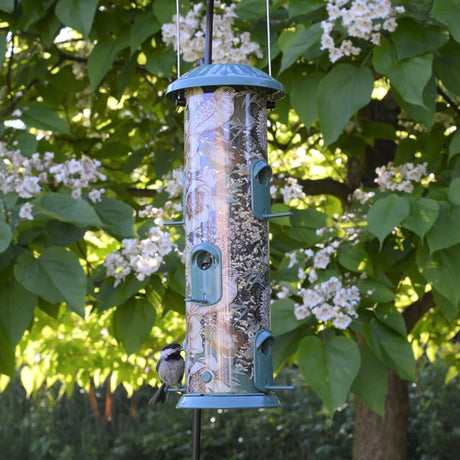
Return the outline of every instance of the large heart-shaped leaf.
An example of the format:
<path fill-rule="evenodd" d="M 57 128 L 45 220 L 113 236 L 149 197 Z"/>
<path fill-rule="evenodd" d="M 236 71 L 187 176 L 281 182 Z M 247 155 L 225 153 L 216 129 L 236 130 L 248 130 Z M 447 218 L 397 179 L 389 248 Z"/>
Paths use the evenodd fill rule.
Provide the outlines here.
<path fill-rule="evenodd" d="M 65 25 L 74 29 L 82 33 L 85 37 L 89 36 L 99 1 L 100 0 L 59 0 L 56 6 L 55 11 L 57 16 Z"/>
<path fill-rule="evenodd" d="M 333 67 L 331 71 L 322 79 L 319 85 L 317 95 L 317 102 L 318 112 L 321 128 L 324 138 L 325 145 L 331 144 L 337 139 L 351 116 L 370 101 L 373 88 L 374 81 L 371 70 L 367 66 L 358 67 L 348 64 L 340 64 Z"/>
<path fill-rule="evenodd" d="M 76 255 L 60 247 L 48 247 L 37 259 L 28 254 L 22 254 L 18 259 L 14 267 L 14 274 L 16 279 L 28 290 L 53 304 L 66 301 L 70 308 L 84 318 L 85 311 L 87 279 L 84 271 Z"/>
<path fill-rule="evenodd" d="M 410 203 L 407 198 L 394 195 L 390 195 L 382 199 L 376 201 L 369 211 L 367 216 L 368 230 L 378 238 L 380 243 L 380 247 L 381 249 L 385 237 L 392 232 L 394 228 L 404 220 L 410 214 Z"/>
<path fill-rule="evenodd" d="M 426 53 L 422 55 L 402 60 L 398 60 L 396 53 L 391 44 L 386 40 L 382 38 L 382 44 L 374 49 L 373 63 L 376 70 L 389 78 L 392 84 L 397 90 L 404 100 L 410 104 L 421 106 L 425 105 L 423 94 L 424 90 L 432 75 L 432 69 L 433 53 Z M 418 78 L 413 78 L 415 74 Z"/>
<path fill-rule="evenodd" d="M 359 371 L 361 360 L 358 346 L 352 339 L 342 336 L 324 337 L 308 336 L 300 341 L 297 353 L 298 363 L 304 377 L 308 384 L 312 386 L 322 399 L 325 405 L 331 412 L 345 402 L 348 393 L 355 378 Z"/>
<path fill-rule="evenodd" d="M 155 322 L 156 314 L 154 307 L 148 299 L 144 298 L 135 298 L 120 306 L 114 311 L 113 320 L 114 335 L 123 345 L 128 354 L 135 353 L 139 348 L 142 342 L 149 334 Z"/>

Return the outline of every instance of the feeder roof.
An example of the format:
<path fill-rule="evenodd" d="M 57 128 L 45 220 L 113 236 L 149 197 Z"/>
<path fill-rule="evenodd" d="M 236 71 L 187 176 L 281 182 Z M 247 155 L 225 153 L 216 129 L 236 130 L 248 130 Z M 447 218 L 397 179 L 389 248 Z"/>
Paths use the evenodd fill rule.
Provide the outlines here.
<path fill-rule="evenodd" d="M 173 100 L 177 99 L 178 93 L 188 88 L 216 86 L 244 86 L 265 88 L 269 94 L 272 94 L 273 99 L 281 99 L 285 94 L 284 88 L 282 84 L 258 68 L 247 65 L 237 64 L 208 64 L 196 67 L 183 75 L 167 87 L 166 95 L 169 99 Z"/>

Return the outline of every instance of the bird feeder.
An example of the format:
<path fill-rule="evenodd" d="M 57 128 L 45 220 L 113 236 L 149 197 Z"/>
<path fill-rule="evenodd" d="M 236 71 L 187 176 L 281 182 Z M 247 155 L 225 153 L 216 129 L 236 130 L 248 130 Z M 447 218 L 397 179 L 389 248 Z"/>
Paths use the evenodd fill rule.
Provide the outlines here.
<path fill-rule="evenodd" d="M 208 56 L 204 64 L 186 73 L 168 86 L 166 96 L 185 108 L 185 164 L 183 180 L 184 190 L 183 199 L 185 238 L 186 288 L 185 393 L 178 402 L 178 408 L 259 408 L 278 407 L 280 403 L 273 390 L 286 388 L 273 386 L 272 358 L 274 339 L 270 331 L 269 243 L 268 224 L 269 219 L 287 214 L 270 214 L 270 182 L 272 171 L 267 159 L 267 107 L 272 107 L 275 100 L 284 96 L 283 86 L 271 76 L 252 66 L 233 64 L 212 64 Z"/>

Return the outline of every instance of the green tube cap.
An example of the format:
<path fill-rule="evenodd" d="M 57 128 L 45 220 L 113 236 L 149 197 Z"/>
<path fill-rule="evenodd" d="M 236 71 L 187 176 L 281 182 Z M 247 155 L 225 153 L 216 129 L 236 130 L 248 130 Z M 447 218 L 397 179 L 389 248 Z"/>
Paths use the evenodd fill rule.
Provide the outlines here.
<path fill-rule="evenodd" d="M 173 101 L 181 98 L 185 89 L 198 87 L 237 86 L 256 87 L 265 89 L 271 96 L 272 100 L 283 98 L 285 94 L 283 85 L 275 79 L 259 69 L 248 65 L 236 64 L 209 64 L 197 67 L 186 73 L 167 87 L 166 96 Z"/>

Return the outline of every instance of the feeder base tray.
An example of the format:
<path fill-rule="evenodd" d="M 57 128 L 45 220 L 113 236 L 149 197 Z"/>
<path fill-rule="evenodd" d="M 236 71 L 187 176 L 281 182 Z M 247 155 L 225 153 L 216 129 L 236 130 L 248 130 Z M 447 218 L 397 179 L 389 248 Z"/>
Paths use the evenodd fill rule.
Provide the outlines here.
<path fill-rule="evenodd" d="M 242 393 L 228 394 L 216 393 L 212 394 L 188 393 L 181 397 L 176 407 L 182 409 L 228 409 L 251 408 L 276 408 L 281 406 L 279 399 L 275 395 L 260 393 Z"/>

